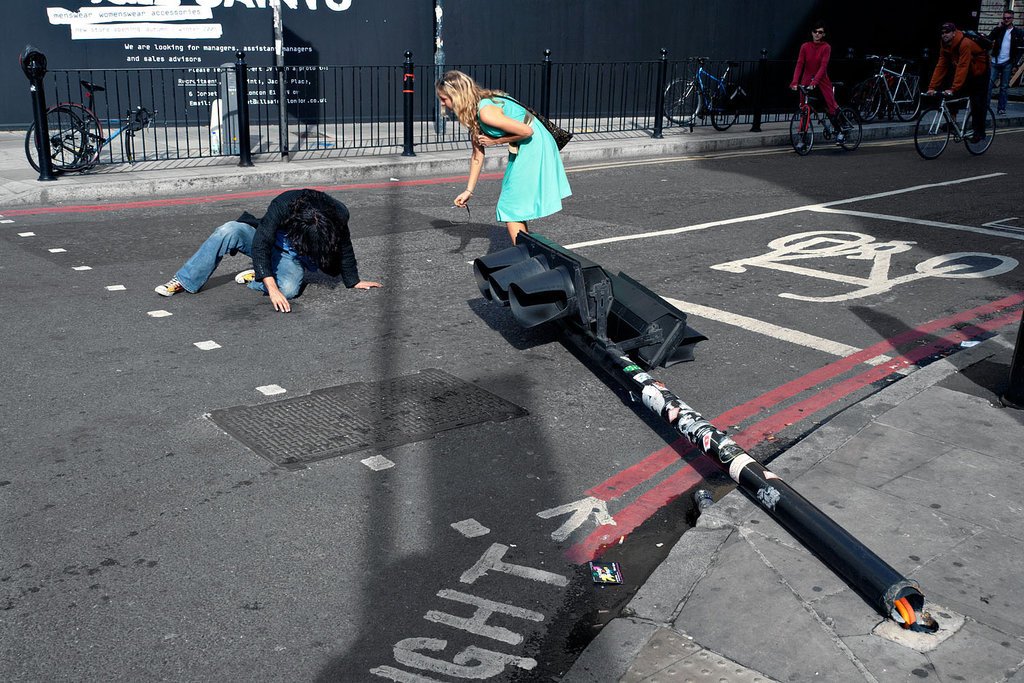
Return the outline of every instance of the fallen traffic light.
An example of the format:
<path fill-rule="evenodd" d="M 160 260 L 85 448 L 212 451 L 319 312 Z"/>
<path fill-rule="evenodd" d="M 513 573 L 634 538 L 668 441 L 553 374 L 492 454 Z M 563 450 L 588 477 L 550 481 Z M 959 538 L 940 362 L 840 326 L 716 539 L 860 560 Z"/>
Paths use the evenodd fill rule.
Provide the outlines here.
<path fill-rule="evenodd" d="M 643 285 L 623 273 L 612 275 L 595 263 L 537 234 L 520 232 L 516 246 L 486 255 L 474 261 L 474 271 L 479 288 L 485 297 L 502 305 L 508 305 L 517 321 L 527 328 L 554 321 L 567 325 L 593 343 L 614 348 L 623 353 L 635 352 L 637 362 L 647 368 L 662 367 L 693 359 L 693 345 L 707 338 L 686 325 L 686 314 L 669 304 Z"/>

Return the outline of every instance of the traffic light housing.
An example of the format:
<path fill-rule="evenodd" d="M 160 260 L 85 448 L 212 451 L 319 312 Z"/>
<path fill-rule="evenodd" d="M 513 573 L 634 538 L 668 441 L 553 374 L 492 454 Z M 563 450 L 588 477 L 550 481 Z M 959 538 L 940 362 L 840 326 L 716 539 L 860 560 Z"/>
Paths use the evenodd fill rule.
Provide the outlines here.
<path fill-rule="evenodd" d="M 483 256 L 474 261 L 474 272 L 480 290 L 485 298 L 501 305 L 507 305 L 518 322 L 527 328 L 554 321 L 570 326 L 593 342 L 633 355 L 635 361 L 645 368 L 664 367 L 693 359 L 693 345 L 707 338 L 688 326 L 685 314 L 624 273 L 612 275 L 595 263 L 535 233 L 519 233 L 516 246 Z"/>

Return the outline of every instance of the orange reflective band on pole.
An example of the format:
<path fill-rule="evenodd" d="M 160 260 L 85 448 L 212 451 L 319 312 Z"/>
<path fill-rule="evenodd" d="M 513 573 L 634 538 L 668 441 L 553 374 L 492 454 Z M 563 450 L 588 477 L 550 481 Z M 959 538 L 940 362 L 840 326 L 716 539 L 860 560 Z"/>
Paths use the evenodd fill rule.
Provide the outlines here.
<path fill-rule="evenodd" d="M 407 81 L 414 81 L 415 77 L 413 73 L 404 73 L 403 84 L 404 86 Z M 415 91 L 411 87 L 403 89 L 403 93 L 412 93 Z"/>

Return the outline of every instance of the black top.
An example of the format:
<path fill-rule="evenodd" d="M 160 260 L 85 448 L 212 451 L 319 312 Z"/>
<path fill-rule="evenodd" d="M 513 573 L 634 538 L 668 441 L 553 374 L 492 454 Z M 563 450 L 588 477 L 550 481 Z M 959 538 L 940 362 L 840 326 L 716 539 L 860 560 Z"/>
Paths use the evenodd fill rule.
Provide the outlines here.
<path fill-rule="evenodd" d="M 343 203 L 320 191 L 306 189 L 286 191 L 274 198 L 262 218 L 257 219 L 246 211 L 236 220 L 250 225 L 257 229 L 253 240 L 252 257 L 256 280 L 260 281 L 267 277 L 274 276 L 271 257 L 274 249 L 282 250 L 290 246 L 284 238 L 282 223 L 288 214 L 291 203 L 304 193 L 315 203 L 331 203 L 344 222 L 343 231 L 343 239 L 340 251 L 328 266 L 321 267 L 322 272 L 334 278 L 340 275 L 345 286 L 351 288 L 360 281 L 355 257 L 348 228 L 349 211 Z M 300 254 L 300 261 L 307 270 L 315 271 L 317 268 L 314 262 Z"/>

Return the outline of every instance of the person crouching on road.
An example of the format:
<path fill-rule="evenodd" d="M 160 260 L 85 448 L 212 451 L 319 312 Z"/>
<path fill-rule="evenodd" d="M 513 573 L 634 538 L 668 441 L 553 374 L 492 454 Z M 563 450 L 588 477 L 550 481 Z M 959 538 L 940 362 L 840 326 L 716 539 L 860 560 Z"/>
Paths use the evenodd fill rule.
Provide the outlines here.
<path fill-rule="evenodd" d="M 974 143 L 981 142 L 985 137 L 986 114 L 988 109 L 989 57 L 987 50 L 966 36 L 951 22 L 942 24 L 941 33 L 940 54 L 930 82 L 929 88 L 925 95 L 934 96 L 937 89 L 947 81 L 951 66 L 954 69 L 950 85 L 942 92 L 947 96 L 969 97 L 970 109 L 973 131 L 970 141 Z"/>
<path fill-rule="evenodd" d="M 435 90 L 441 104 L 446 110 L 454 112 L 458 119 L 471 133 L 472 150 L 467 188 L 454 199 L 455 206 L 467 206 L 478 181 L 484 162 L 485 147 L 508 144 L 509 156 L 496 209 L 496 220 L 505 222 L 513 244 L 519 232 L 528 232 L 527 221 L 551 215 L 562 209 L 562 199 L 572 194 L 556 142 L 547 129 L 518 102 L 502 91 L 484 89 L 465 73 L 454 70 L 445 73 L 436 84 Z"/>
<path fill-rule="evenodd" d="M 236 220 L 225 223 L 216 229 L 168 282 L 155 288 L 158 294 L 168 297 L 181 292 L 196 293 L 203 287 L 225 255 L 240 252 L 252 258 L 253 268 L 239 273 L 234 280 L 267 295 L 277 312 L 290 312 L 290 301 L 301 293 L 305 272 L 321 271 L 332 277 L 340 276 L 347 288 L 366 289 L 381 287 L 380 283 L 360 280 L 348 225 L 350 215 L 346 206 L 323 192 L 307 189 L 286 191 L 273 199 L 262 219 L 257 219 L 246 211 Z"/>

